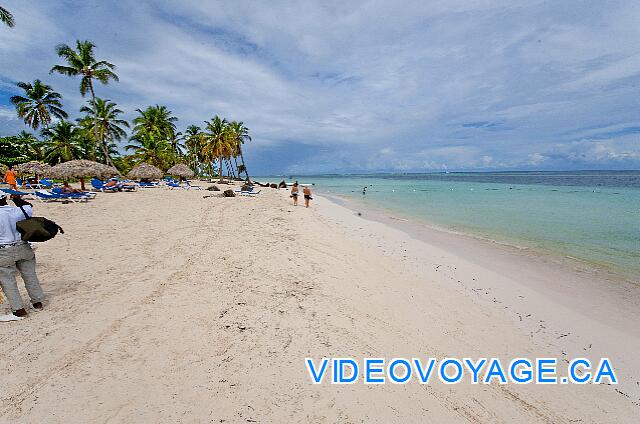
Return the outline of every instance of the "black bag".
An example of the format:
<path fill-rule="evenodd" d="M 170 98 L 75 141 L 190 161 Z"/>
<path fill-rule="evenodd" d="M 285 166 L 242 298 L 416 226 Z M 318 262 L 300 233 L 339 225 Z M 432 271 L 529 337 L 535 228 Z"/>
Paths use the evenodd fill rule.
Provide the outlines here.
<path fill-rule="evenodd" d="M 16 229 L 21 235 L 22 241 L 33 242 L 43 242 L 54 238 L 59 231 L 62 235 L 64 233 L 63 229 L 53 221 L 43 217 L 29 217 L 21 205 L 20 208 L 25 216 L 26 219 L 16 223 Z"/>

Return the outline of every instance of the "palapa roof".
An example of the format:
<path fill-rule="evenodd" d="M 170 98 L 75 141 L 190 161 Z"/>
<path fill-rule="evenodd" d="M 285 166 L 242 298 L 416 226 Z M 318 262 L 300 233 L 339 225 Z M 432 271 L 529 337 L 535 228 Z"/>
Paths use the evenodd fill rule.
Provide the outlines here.
<path fill-rule="evenodd" d="M 168 174 L 182 177 L 187 178 L 193 177 L 195 175 L 194 171 L 184 164 L 176 164 L 167 171 Z"/>
<path fill-rule="evenodd" d="M 73 177 L 78 178 L 91 176 L 106 177 L 120 174 L 115 168 L 97 162 L 86 160 L 72 160 L 67 162 L 62 163 L 51 168 L 51 175 L 57 178 L 71 178 Z"/>
<path fill-rule="evenodd" d="M 36 161 L 32 161 L 24 163 L 14 166 L 14 170 L 20 174 L 31 174 L 48 175 L 50 172 L 52 167 L 50 165 Z"/>
<path fill-rule="evenodd" d="M 127 175 L 127 178 L 134 179 L 161 179 L 164 174 L 160 169 L 152 165 L 145 163 L 140 163 L 133 168 Z"/>

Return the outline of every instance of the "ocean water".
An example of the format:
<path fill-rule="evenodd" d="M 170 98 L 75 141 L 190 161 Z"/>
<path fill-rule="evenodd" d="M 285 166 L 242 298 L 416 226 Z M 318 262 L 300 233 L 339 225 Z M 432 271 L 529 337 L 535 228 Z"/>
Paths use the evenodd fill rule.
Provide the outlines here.
<path fill-rule="evenodd" d="M 461 232 L 506 243 L 570 257 L 604 268 L 619 272 L 638 281 L 640 274 L 640 171 L 582 171 L 578 172 L 524 172 L 379 175 L 345 175 L 292 177 L 303 183 L 314 183 L 316 191 L 353 199 L 375 208 L 382 209 L 407 219 L 420 220 L 445 229 Z M 364 186 L 368 187 L 365 195 L 361 194 Z"/>

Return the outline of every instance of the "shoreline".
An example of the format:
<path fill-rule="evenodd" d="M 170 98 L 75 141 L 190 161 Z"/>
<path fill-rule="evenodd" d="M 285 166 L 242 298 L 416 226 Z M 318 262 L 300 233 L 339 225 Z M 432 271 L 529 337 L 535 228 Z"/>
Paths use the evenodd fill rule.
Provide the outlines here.
<path fill-rule="evenodd" d="M 640 349 L 640 331 L 637 327 L 640 317 L 637 307 L 640 302 L 640 285 L 619 276 L 586 266 L 580 262 L 570 267 L 572 261 L 558 260 L 553 256 L 538 253 L 531 249 L 520 249 L 508 244 L 495 243 L 466 234 L 446 231 L 409 220 L 400 222 L 378 210 L 363 213 L 351 208 L 347 201 L 341 204 L 323 193 L 319 195 L 334 206 L 321 210 L 322 214 L 351 229 L 349 234 L 383 252 L 422 276 L 442 280 L 443 274 L 448 274 L 445 279 L 467 296 L 471 296 L 486 307 L 502 310 L 515 324 L 532 337 L 543 339 L 543 343 L 558 349 L 562 356 L 599 349 L 602 355 L 625 357 L 632 380 L 625 387 L 640 403 L 640 386 L 634 382 L 640 382 L 640 365 L 633 360 L 626 346 L 620 346 L 619 340 L 624 340 Z M 471 281 L 460 276 L 465 268 L 468 273 L 476 275 Z M 611 336 L 607 331 L 615 333 L 620 339 Z M 339 213 L 334 208 L 343 208 Z"/>
<path fill-rule="evenodd" d="M 495 247 L 509 250 L 513 252 L 529 252 L 530 257 L 569 269 L 578 269 L 586 273 L 592 273 L 596 276 L 611 282 L 622 282 L 640 286 L 640 273 L 612 265 L 573 256 L 559 250 L 555 250 L 551 248 L 521 245 L 514 241 L 501 240 L 470 231 L 446 228 L 446 226 L 440 225 L 425 218 L 410 215 L 384 207 L 374 206 L 361 202 L 355 197 L 319 191 L 320 195 L 325 197 L 337 204 L 357 212 L 359 208 L 364 208 L 372 219 L 401 229 L 406 233 L 411 234 L 411 230 L 417 228 L 427 229 L 434 232 L 450 235 L 454 237 L 463 238 Z"/>

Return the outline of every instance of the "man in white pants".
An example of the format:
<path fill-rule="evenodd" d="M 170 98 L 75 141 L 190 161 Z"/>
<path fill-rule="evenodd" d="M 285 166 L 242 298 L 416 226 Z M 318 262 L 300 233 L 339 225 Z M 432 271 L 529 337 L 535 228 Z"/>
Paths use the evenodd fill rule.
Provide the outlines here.
<path fill-rule="evenodd" d="M 2 193 L 0 197 L 0 284 L 15 316 L 22 317 L 27 315 L 16 281 L 16 272 L 20 272 L 34 309 L 42 309 L 43 292 L 36 274 L 36 264 L 35 255 L 29 244 L 21 240 L 21 236 L 16 227 L 17 222 L 26 219 L 20 207 L 25 211 L 28 216 L 32 216 L 32 205 L 17 196 L 11 196 L 11 200 L 15 203 L 16 207 L 7 205 L 6 194 Z"/>

